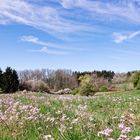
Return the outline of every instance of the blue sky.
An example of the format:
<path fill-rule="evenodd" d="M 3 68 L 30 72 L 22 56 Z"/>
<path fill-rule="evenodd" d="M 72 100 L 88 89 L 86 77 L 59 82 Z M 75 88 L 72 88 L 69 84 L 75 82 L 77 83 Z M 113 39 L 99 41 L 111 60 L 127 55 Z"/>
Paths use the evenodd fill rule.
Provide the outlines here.
<path fill-rule="evenodd" d="M 43 68 L 58 69 L 69 69 L 81 71 L 104 70 L 113 70 L 117 72 L 123 72 L 140 69 L 140 0 L 12 0 L 1 0 L 0 4 L 0 68 L 5 69 L 7 65 L 18 70 Z"/>

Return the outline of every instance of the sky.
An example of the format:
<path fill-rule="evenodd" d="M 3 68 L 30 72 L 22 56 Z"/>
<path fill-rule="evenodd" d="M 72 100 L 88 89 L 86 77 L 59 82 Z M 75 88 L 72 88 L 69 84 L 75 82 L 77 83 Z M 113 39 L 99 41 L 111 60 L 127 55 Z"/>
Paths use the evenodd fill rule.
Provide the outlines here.
<path fill-rule="evenodd" d="M 116 72 L 125 72 L 135 70 L 140 70 L 140 0 L 0 0 L 0 68 L 4 69 L 9 66 L 17 70 L 32 69 L 40 69 L 44 68 L 55 69 L 68 69 L 80 71 L 107 70 L 112 70 Z"/>

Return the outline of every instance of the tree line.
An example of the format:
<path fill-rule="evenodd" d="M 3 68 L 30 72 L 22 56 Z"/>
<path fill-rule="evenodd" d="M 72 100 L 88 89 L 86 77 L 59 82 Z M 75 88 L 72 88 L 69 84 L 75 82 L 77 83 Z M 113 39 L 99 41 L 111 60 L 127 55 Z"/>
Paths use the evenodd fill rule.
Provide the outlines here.
<path fill-rule="evenodd" d="M 80 78 L 81 77 L 85 75 L 87 75 L 91 76 L 94 80 L 94 82 L 99 83 L 100 81 L 104 82 L 101 84 L 105 84 L 105 82 L 106 80 L 106 83 L 110 83 L 112 80 L 115 73 L 112 71 L 104 71 L 82 72 L 68 70 L 60 69 L 56 70 L 44 69 L 40 70 L 36 69 L 37 70 L 28 70 L 20 71 L 19 74 L 19 79 L 21 84 L 22 82 L 22 85 L 26 85 L 27 80 L 28 81 L 32 82 L 34 81 L 38 81 L 40 80 L 46 83 L 50 89 L 55 91 L 60 90 L 66 88 L 74 89 L 75 88 L 79 86 L 81 81 Z M 102 80 L 99 80 L 100 79 Z"/>
<path fill-rule="evenodd" d="M 60 69 L 56 70 L 44 69 L 38 70 L 40 69 L 33 70 L 29 70 L 17 71 L 9 67 L 7 67 L 5 71 L 0 70 L 0 89 L 2 92 L 9 93 L 15 92 L 18 90 L 38 91 L 45 92 L 56 91 L 67 88 L 71 89 L 75 92 L 72 94 L 80 93 L 84 94 L 86 91 L 87 93 L 101 91 L 106 91 L 121 90 L 117 88 L 120 86 L 118 85 L 122 84 L 124 85 L 130 83 L 130 81 L 132 82 L 134 87 L 138 89 L 139 87 L 140 89 L 140 72 L 138 71 L 131 72 L 125 73 L 116 73 L 112 71 L 105 71 L 107 70 L 99 71 L 95 71 L 89 72 L 91 71 L 82 72 Z M 128 86 L 126 90 L 129 89 Z"/>

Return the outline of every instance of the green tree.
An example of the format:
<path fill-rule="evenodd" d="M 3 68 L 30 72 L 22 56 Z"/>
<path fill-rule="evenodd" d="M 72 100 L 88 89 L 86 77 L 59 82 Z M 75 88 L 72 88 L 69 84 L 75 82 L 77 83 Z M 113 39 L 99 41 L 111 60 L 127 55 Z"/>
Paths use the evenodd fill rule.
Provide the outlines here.
<path fill-rule="evenodd" d="M 0 89 L 1 91 L 2 79 L 2 70 L 0 68 Z"/>
<path fill-rule="evenodd" d="M 10 67 L 7 67 L 5 71 L 2 75 L 2 80 L 1 84 L 2 82 L 1 87 L 2 91 L 8 93 L 16 92 L 18 90 L 19 84 L 18 76 L 16 71 L 11 69 Z"/>
<path fill-rule="evenodd" d="M 87 95 L 85 96 L 92 95 L 95 93 L 95 86 L 93 84 L 92 79 L 90 75 L 87 74 L 83 76 L 79 76 L 81 77 L 79 78 L 80 82 L 79 93 L 82 95 Z"/>
<path fill-rule="evenodd" d="M 132 80 L 134 88 L 139 89 L 140 89 L 140 72 L 137 72 L 132 75 Z"/>
<path fill-rule="evenodd" d="M 0 68 L 0 77 L 2 74 L 2 70 Z"/>

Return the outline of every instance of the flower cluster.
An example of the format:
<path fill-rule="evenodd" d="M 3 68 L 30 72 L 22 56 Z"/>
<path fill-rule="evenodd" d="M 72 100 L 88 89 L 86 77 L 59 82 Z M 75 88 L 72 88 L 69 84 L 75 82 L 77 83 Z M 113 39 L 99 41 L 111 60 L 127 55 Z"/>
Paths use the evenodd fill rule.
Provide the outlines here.
<path fill-rule="evenodd" d="M 35 107 L 31 105 L 25 105 L 18 101 L 16 101 L 13 97 L 9 96 L 5 97 L 7 98 L 1 98 L 0 101 L 0 124 L 4 127 L 8 128 L 12 133 L 12 135 L 18 135 L 18 133 L 22 133 L 23 132 L 19 130 L 23 130 L 24 128 L 27 123 L 37 121 L 38 119 L 42 117 L 42 115 L 37 107 Z"/>
<path fill-rule="evenodd" d="M 127 134 L 133 130 L 131 128 L 126 126 L 125 124 L 125 120 L 123 119 L 121 119 L 125 117 L 123 116 L 120 120 L 121 121 L 118 125 L 119 128 L 121 132 L 120 131 L 120 136 L 116 139 L 119 140 L 140 140 L 140 136 L 136 136 L 135 138 L 129 138 Z M 106 137 L 111 135 L 111 134 L 113 131 L 113 129 L 108 128 L 102 131 L 98 132 L 98 136 L 103 135 L 101 136 L 106 136 Z M 116 140 L 112 138 L 111 138 L 107 138 L 107 140 Z"/>
<path fill-rule="evenodd" d="M 113 129 L 108 128 L 102 131 L 98 132 L 98 135 L 110 136 L 111 132 L 113 132 Z"/>

